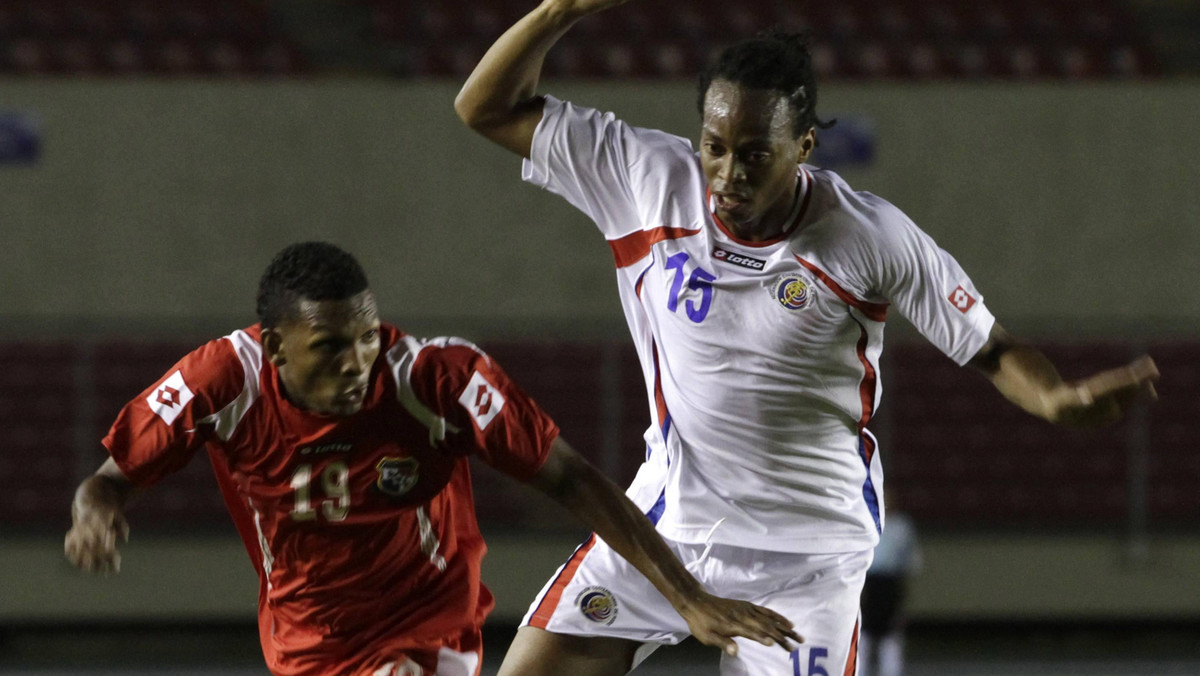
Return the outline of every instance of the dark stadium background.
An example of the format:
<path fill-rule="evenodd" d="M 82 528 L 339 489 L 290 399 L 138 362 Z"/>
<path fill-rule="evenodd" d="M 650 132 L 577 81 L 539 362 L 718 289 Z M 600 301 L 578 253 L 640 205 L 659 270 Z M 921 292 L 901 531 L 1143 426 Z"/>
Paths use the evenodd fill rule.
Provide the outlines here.
<path fill-rule="evenodd" d="M 104 459 L 98 442 L 118 408 L 196 344 L 253 322 L 253 285 L 272 253 L 292 240 L 335 240 L 364 260 L 386 318 L 418 335 L 461 335 L 484 345 L 556 418 L 570 440 L 616 479 L 627 481 L 643 454 L 645 392 L 618 305 L 608 249 L 581 214 L 520 181 L 518 162 L 472 135 L 452 114 L 456 89 L 490 42 L 532 2 L 403 0 L 0 0 L 0 602 L 0 673 L 263 673 L 254 627 L 255 574 L 229 523 L 203 457 L 144 497 L 131 513 L 133 532 L 119 577 L 93 578 L 72 571 L 60 555 L 73 487 Z M 963 263 L 1005 326 L 1042 346 L 1069 378 L 1149 352 L 1162 371 L 1161 401 L 1113 429 L 1063 432 L 1015 411 L 976 374 L 960 371 L 895 318 L 883 362 L 884 402 L 874 423 L 887 466 L 886 496 L 914 517 L 926 556 L 910 602 L 910 674 L 1197 674 L 1200 662 L 1200 309 L 1193 290 L 1200 236 L 1200 133 L 1200 4 L 1186 0 L 1073 0 L 742 2 L 636 0 L 578 25 L 549 56 L 543 91 L 616 112 L 628 121 L 694 138 L 698 127 L 691 76 L 715 48 L 775 24 L 814 28 L 822 117 L 839 119 L 814 160 L 896 203 Z M 488 628 L 488 670 L 493 669 L 527 602 L 583 535 L 555 506 L 479 467 L 476 504 L 491 549 L 484 573 L 499 602 Z M 715 674 L 716 653 L 694 646 L 657 653 L 647 673 Z"/>

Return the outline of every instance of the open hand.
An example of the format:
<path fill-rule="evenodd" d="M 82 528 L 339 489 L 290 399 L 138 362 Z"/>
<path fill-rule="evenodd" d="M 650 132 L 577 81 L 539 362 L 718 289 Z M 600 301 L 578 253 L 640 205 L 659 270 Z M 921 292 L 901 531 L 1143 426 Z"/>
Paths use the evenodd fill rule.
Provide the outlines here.
<path fill-rule="evenodd" d="M 677 609 L 686 621 L 693 636 L 702 643 L 718 647 L 731 656 L 737 655 L 737 647 L 733 637 L 744 637 L 768 646 L 777 645 L 789 653 L 793 648 L 792 643 L 803 643 L 803 638 L 795 632 L 793 623 L 783 616 L 769 609 L 744 601 L 731 600 L 700 592 L 700 595 Z"/>
<path fill-rule="evenodd" d="M 1065 384 L 1051 394 L 1055 415 L 1051 418 L 1053 422 L 1074 426 L 1091 426 L 1114 423 L 1122 418 L 1129 407 L 1139 399 L 1157 399 L 1153 383 L 1159 378 L 1159 373 L 1153 360 L 1147 356 L 1142 356 L 1125 366 L 1101 372 L 1081 380 Z"/>

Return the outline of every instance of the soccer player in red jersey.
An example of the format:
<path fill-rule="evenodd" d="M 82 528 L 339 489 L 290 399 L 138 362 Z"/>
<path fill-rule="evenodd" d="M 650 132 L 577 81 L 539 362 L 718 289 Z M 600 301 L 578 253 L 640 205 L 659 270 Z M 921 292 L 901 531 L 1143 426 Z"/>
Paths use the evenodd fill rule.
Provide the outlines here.
<path fill-rule="evenodd" d="M 650 579 L 673 604 L 702 642 L 729 649 L 737 635 L 769 644 L 800 640 L 784 617 L 755 605 L 709 595 L 666 547 L 647 517 L 613 484 L 564 442 L 555 423 L 481 350 L 460 338 L 421 340 L 381 321 L 363 269 L 351 255 L 327 243 L 309 242 L 289 246 L 276 256 L 261 279 L 257 300 L 258 324 L 205 344 L 179 361 L 156 383 L 124 407 L 103 442 L 111 457 L 76 491 L 65 549 L 68 560 L 88 571 L 115 571 L 120 566 L 116 543 L 129 535 L 124 511 L 131 498 L 206 449 L 230 513 L 259 574 L 259 630 L 266 663 L 275 675 L 355 674 L 409 676 L 477 676 L 481 662 L 481 626 L 494 601 L 479 577 L 485 547 L 476 523 L 467 458 L 472 455 L 552 496 Z"/>

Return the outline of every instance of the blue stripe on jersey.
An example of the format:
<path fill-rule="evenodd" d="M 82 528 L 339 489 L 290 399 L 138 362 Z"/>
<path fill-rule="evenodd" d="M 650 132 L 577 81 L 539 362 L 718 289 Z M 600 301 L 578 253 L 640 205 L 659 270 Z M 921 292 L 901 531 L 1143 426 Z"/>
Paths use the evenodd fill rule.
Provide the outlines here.
<path fill-rule="evenodd" d="M 662 434 L 665 443 L 670 432 L 671 424 L 671 417 L 669 411 L 661 426 Z"/>
<path fill-rule="evenodd" d="M 867 456 L 865 444 L 865 440 L 860 436 L 859 452 L 867 471 L 867 477 L 863 487 L 863 494 L 865 501 L 872 516 L 878 532 L 882 532 L 878 497 L 870 475 L 870 462 Z"/>
<path fill-rule="evenodd" d="M 656 526 L 660 519 L 665 508 L 665 487 L 664 489 L 653 506 L 646 514 L 649 520 Z"/>

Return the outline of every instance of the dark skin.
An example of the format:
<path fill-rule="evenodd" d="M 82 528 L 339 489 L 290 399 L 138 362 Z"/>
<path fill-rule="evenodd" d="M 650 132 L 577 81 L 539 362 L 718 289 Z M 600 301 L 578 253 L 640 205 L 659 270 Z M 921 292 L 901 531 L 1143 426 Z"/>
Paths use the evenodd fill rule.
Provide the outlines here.
<path fill-rule="evenodd" d="M 773 91 L 748 89 L 740 84 L 719 79 L 713 81 L 705 94 L 700 145 L 701 164 L 716 202 L 716 214 L 735 236 L 748 241 L 764 241 L 780 236 L 797 197 L 797 165 L 806 161 L 815 145 L 815 132 L 811 129 L 798 137 L 795 133 L 795 116 L 786 98 Z"/>
<path fill-rule="evenodd" d="M 374 296 L 368 289 L 347 299 L 315 301 L 303 298 L 299 299 L 293 313 L 277 327 L 263 329 L 261 338 L 264 354 L 277 369 L 287 398 L 298 406 L 321 415 L 349 416 L 360 410 L 366 394 L 371 368 L 380 352 L 380 322 Z"/>
<path fill-rule="evenodd" d="M 710 595 L 671 552 L 648 519 L 620 489 L 559 437 L 552 444 L 545 462 L 530 483 L 562 505 L 640 571 L 672 603 L 698 639 L 736 653 L 733 636 L 743 636 L 769 645 L 778 644 L 788 649 L 802 641 L 789 620 L 774 612 L 747 602 Z M 277 368 L 285 394 L 295 405 L 320 415 L 348 417 L 362 409 L 371 368 L 380 352 L 379 319 L 373 295 L 368 290 L 344 300 L 313 301 L 301 297 L 285 321 L 262 332 L 263 353 Z M 97 472 L 79 485 L 72 506 L 73 524 L 63 544 L 67 558 L 80 569 L 96 572 L 118 572 L 120 560 L 116 542 L 128 540 L 129 530 L 124 511 L 136 490 L 111 458 Z"/>

